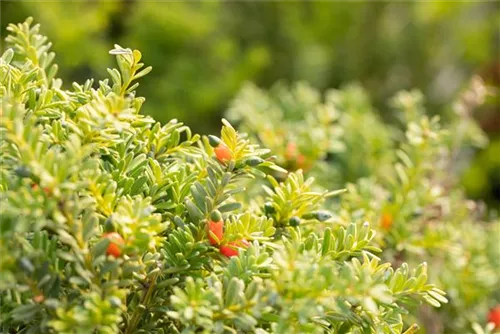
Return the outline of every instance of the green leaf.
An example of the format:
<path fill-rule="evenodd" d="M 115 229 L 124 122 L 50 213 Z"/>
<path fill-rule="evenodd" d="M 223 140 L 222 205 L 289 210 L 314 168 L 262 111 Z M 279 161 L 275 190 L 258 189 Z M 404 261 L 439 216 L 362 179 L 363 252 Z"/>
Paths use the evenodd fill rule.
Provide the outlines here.
<path fill-rule="evenodd" d="M 96 243 L 92 249 L 92 254 L 94 258 L 105 255 L 105 253 L 110 243 L 110 240 L 107 238 L 103 238 Z"/>
<path fill-rule="evenodd" d="M 330 250 L 330 245 L 332 241 L 332 232 L 330 228 L 327 228 L 324 233 L 323 237 L 322 250 L 322 256 L 326 256 L 326 255 Z"/>
<path fill-rule="evenodd" d="M 14 53 L 13 49 L 9 48 L 3 54 L 1 58 L 2 61 L 6 64 L 10 64 L 11 60 L 13 59 Z"/>
<path fill-rule="evenodd" d="M 236 210 L 238 210 L 242 207 L 241 203 L 237 202 L 231 202 L 233 203 L 228 203 L 218 207 L 218 210 L 221 212 L 228 212 Z"/>
<path fill-rule="evenodd" d="M 194 222 L 197 222 L 203 219 L 204 217 L 203 213 L 202 212 L 192 201 L 187 198 L 186 197 L 185 203 L 186 207 L 191 218 Z"/>
<path fill-rule="evenodd" d="M 137 73 L 134 77 L 134 79 L 138 79 L 146 75 L 151 72 L 152 68 L 153 67 L 149 66 L 145 68 L 141 71 Z"/>

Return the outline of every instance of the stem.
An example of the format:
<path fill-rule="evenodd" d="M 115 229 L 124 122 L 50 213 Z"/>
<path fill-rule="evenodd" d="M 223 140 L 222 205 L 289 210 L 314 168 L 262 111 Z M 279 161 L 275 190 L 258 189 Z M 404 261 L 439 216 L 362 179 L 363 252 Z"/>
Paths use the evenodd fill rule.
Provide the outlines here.
<path fill-rule="evenodd" d="M 139 322 L 142 315 L 142 309 L 138 307 L 136 307 L 133 314 L 131 319 L 124 333 L 125 334 L 130 334 L 134 333 L 135 329 L 137 326 Z M 156 284 L 157 276 L 158 278 L 159 272 L 152 277 L 152 278 L 149 286 L 142 298 L 139 304 L 140 305 L 144 305 L 147 309 L 147 306 L 149 303 Z"/>
<path fill-rule="evenodd" d="M 422 170 L 422 163 L 418 155 L 414 163 L 414 167 L 408 175 L 408 183 L 404 186 L 402 196 L 402 200 L 398 203 L 396 213 L 399 214 L 402 208 L 407 201 L 408 196 L 410 192 L 414 187 L 414 186 L 418 180 L 418 178 L 421 174 Z M 424 146 L 419 149 L 419 150 L 425 153 L 428 148 L 427 142 L 422 145 Z"/>
<path fill-rule="evenodd" d="M 403 333 L 404 334 L 412 334 L 417 333 L 417 330 L 418 332 L 420 328 L 417 324 L 413 324 L 410 328 Z"/>
<path fill-rule="evenodd" d="M 133 63 L 130 69 L 130 76 L 128 80 L 123 84 L 120 90 L 120 96 L 124 96 L 128 88 L 132 82 L 133 81 L 136 70 L 135 69 L 136 65 L 136 61 L 133 55 L 132 54 L 133 59 Z"/>

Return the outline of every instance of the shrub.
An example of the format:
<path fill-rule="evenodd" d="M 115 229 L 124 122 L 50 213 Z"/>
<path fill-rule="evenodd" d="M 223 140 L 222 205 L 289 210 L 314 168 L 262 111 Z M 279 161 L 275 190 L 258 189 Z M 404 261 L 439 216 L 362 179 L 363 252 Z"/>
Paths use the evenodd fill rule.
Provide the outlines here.
<path fill-rule="evenodd" d="M 337 214 L 332 220 L 338 223 L 372 221 L 377 233 L 374 244 L 385 249 L 381 257 L 397 266 L 403 261 L 415 264 L 425 260 L 430 268 L 430 280 L 445 290 L 451 302 L 436 310 L 424 306 L 412 314 L 419 317 L 429 333 L 466 333 L 486 326 L 488 310 L 499 304 L 499 295 L 493 291 L 500 283 L 499 263 L 500 221 L 486 211 L 483 204 L 467 200 L 458 181 L 461 170 L 467 165 L 470 147 L 486 145 L 486 138 L 472 118 L 472 111 L 483 102 L 489 90 L 479 78 L 474 78 L 450 109 L 451 113 L 444 125 L 437 116 L 431 117 L 426 114 L 422 93 L 415 91 L 398 93 L 389 103 L 399 116 L 394 125 L 384 122 L 376 115 L 364 90 L 355 84 L 327 92 L 324 98 L 306 83 L 298 83 L 289 88 L 282 84 L 277 85 L 268 93 L 248 83 L 234 100 L 227 114 L 228 118 L 240 124 L 240 129 L 249 133 L 250 137 L 276 152 L 279 161 L 291 170 L 307 167 L 307 175 L 321 179 L 320 185 L 330 187 L 347 187 L 347 193 L 331 206 Z M 291 143 L 300 143 L 292 154 L 286 149 Z"/>
<path fill-rule="evenodd" d="M 25 23 L 9 26 L 8 49 L 0 59 L 1 123 L 0 244 L 2 249 L 0 282 L 1 326 L 3 332 L 30 333 L 192 333 L 196 332 L 319 333 L 403 332 L 408 307 L 423 300 L 435 306 L 446 301 L 442 291 L 427 283 L 427 267 L 424 262 L 412 270 L 404 263 L 396 269 L 376 256 L 376 234 L 367 221 L 339 222 L 325 203 L 339 191 L 318 190 L 312 178 L 305 178 L 300 171 L 289 173 L 274 163 L 269 151 L 254 144 L 224 120 L 220 137 L 200 137 L 175 120 L 162 125 L 139 113 L 145 99 L 135 96 L 136 80 L 151 71 L 140 62 L 142 53 L 117 46 L 109 52 L 116 56 L 118 68 L 108 70 L 111 80 L 100 81 L 96 88 L 92 79 L 64 91 L 47 40 L 29 18 Z M 259 178 L 266 186 L 248 201 L 244 186 L 252 186 Z M 230 159 L 216 159 L 213 149 L 224 144 L 230 152 Z M 223 233 L 206 230 L 209 221 L 224 224 Z M 413 323 L 406 332 L 413 333 L 418 326 Z"/>

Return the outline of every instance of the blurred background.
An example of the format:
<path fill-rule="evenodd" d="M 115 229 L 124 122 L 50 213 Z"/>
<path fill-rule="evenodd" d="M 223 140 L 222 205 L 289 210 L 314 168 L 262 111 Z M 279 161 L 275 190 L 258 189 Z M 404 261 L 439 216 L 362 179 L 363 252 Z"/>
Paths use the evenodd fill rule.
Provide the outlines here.
<path fill-rule="evenodd" d="M 41 1 L 37 2 L 1 1 L 1 31 L 4 38 L 6 24 L 21 22 L 29 15 L 42 25 L 42 32 L 50 38 L 60 67 L 59 75 L 68 87 L 74 80 L 81 83 L 88 78 L 104 79 L 107 75 L 106 68 L 114 66 L 114 58 L 107 54 L 114 44 L 142 50 L 144 63 L 153 66 L 153 72 L 140 82 L 138 93 L 148 99 L 144 111 L 163 122 L 176 117 L 200 133 L 216 133 L 220 127 L 220 120 L 229 103 L 245 81 L 251 81 L 266 89 L 279 80 L 290 82 L 306 80 L 319 89 L 335 88 L 351 82 L 358 82 L 367 88 L 376 107 L 385 119 L 390 120 L 392 108 L 387 108 L 387 99 L 401 89 L 419 88 L 426 95 L 428 109 L 434 114 L 443 114 L 458 92 L 473 74 L 478 74 L 490 85 L 498 88 L 500 81 L 500 2 L 327 2 L 296 1 L 292 2 L 171 2 L 123 1 Z M 472 198 L 485 199 L 491 206 L 500 207 L 500 120 L 499 100 L 497 96 L 490 99 L 475 115 L 491 140 L 489 147 L 475 153 L 474 164 L 463 174 L 463 182 Z"/>

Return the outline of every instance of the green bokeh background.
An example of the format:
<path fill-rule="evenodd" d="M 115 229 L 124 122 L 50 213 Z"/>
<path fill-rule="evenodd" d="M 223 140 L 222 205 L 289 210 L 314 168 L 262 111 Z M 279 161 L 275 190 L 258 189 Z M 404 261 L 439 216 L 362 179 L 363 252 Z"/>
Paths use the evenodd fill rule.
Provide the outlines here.
<path fill-rule="evenodd" d="M 142 51 L 145 64 L 153 66 L 153 71 L 140 85 L 138 93 L 148 99 L 144 110 L 162 122 L 176 117 L 201 133 L 216 132 L 227 105 L 245 81 L 252 81 L 265 88 L 280 80 L 288 81 L 305 80 L 322 90 L 355 81 L 367 88 L 378 110 L 389 121 L 392 117 L 385 101 L 400 89 L 420 88 L 427 97 L 427 105 L 431 112 L 444 114 L 445 108 L 473 74 L 480 74 L 491 86 L 498 87 L 500 80 L 500 2 L 367 2 L 301 1 L 205 2 L 137 1 L 0 1 L 2 38 L 8 23 L 17 23 L 32 15 L 42 26 L 42 32 L 52 40 L 57 62 L 60 66 L 59 75 L 68 87 L 72 81 L 82 82 L 87 78 L 105 79 L 106 68 L 114 66 L 113 59 L 108 53 L 115 43 Z M 500 204 L 500 114 L 498 98 L 491 98 L 476 116 L 491 138 L 490 146 L 477 154 L 473 164 L 464 174 L 464 183 L 472 197 L 486 199 L 494 208 Z"/>

